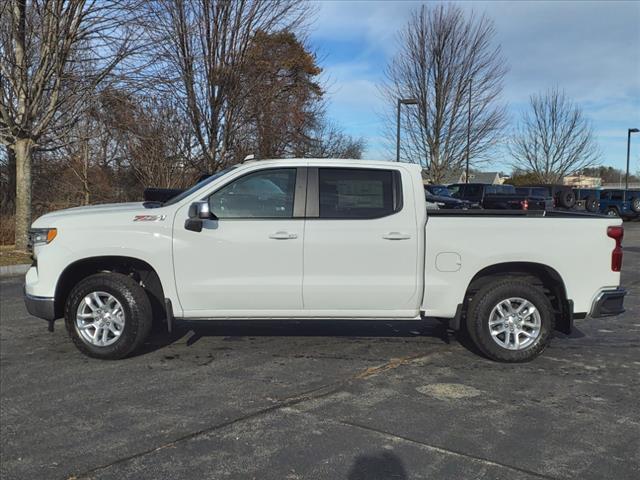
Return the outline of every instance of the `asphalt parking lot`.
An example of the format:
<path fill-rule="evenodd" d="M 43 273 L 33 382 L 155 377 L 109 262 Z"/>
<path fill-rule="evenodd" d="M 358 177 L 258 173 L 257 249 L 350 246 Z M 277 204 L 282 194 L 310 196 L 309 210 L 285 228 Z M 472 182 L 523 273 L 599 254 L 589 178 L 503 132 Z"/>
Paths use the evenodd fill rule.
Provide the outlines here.
<path fill-rule="evenodd" d="M 172 338 L 157 332 L 143 354 L 116 363 L 87 359 L 73 348 L 60 321 L 54 333 L 47 333 L 45 322 L 29 317 L 22 302 L 22 277 L 2 277 L 0 311 L 1 479 L 133 478 L 345 479 L 381 479 L 486 478 L 497 479 L 640 478 L 640 222 L 626 224 L 623 282 L 629 291 L 626 314 L 617 318 L 578 321 L 575 334 L 557 337 L 543 356 L 525 365 L 503 365 L 483 359 L 449 336 L 438 323 L 364 322 L 218 323 L 196 328 L 186 324 Z"/>

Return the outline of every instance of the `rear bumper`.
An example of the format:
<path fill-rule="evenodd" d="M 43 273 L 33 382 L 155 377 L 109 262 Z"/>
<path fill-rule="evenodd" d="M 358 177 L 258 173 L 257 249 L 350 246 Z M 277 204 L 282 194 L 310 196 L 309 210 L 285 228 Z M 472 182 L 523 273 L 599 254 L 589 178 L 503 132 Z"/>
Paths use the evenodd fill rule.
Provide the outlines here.
<path fill-rule="evenodd" d="M 624 288 L 619 288 L 612 290 L 601 291 L 594 301 L 590 315 L 594 318 L 619 315 L 625 311 L 623 306 L 624 298 L 627 292 Z"/>
<path fill-rule="evenodd" d="M 24 300 L 28 313 L 36 317 L 38 317 L 48 321 L 55 320 L 56 317 L 55 312 L 55 305 L 54 298 L 48 297 L 40 297 L 27 294 L 25 290 L 24 295 Z"/>

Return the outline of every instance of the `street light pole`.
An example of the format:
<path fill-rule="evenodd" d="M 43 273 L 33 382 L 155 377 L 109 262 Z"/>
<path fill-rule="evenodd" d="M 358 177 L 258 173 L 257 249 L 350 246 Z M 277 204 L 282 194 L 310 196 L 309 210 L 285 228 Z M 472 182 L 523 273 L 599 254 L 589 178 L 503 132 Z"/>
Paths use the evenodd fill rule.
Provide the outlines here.
<path fill-rule="evenodd" d="M 624 201 L 626 201 L 626 197 L 628 189 L 628 183 L 630 163 L 630 141 L 631 133 L 636 133 L 640 132 L 639 128 L 628 128 L 627 150 L 626 167 L 625 186 Z"/>
<path fill-rule="evenodd" d="M 418 100 L 414 98 L 410 98 L 404 99 L 398 98 L 397 103 L 397 136 L 396 141 L 396 162 L 400 162 L 400 147 L 401 115 L 401 104 L 410 105 L 414 105 L 418 104 Z"/>

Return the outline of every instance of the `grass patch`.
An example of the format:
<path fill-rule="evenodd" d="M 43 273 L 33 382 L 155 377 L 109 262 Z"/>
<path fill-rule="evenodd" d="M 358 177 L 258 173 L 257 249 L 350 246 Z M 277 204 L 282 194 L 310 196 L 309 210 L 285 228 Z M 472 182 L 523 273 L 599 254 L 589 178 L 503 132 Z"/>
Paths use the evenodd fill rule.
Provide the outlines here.
<path fill-rule="evenodd" d="M 30 264 L 32 261 L 29 253 L 24 252 L 15 250 L 15 245 L 2 245 L 0 248 L 0 266 L 4 266 L 22 264 Z"/>

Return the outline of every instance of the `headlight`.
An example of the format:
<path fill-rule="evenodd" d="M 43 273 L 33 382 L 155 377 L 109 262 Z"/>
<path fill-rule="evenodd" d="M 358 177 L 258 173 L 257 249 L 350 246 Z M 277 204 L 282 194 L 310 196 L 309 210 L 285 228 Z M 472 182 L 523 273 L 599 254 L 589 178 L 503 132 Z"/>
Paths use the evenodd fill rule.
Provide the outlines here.
<path fill-rule="evenodd" d="M 437 206 L 441 208 L 446 206 L 447 205 L 443 202 L 436 202 L 437 205 L 439 205 Z"/>
<path fill-rule="evenodd" d="M 49 243 L 54 240 L 57 235 L 57 228 L 39 228 L 37 229 L 31 229 L 29 232 L 28 244 L 31 249 L 35 246 L 44 245 Z"/>

